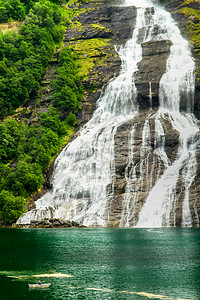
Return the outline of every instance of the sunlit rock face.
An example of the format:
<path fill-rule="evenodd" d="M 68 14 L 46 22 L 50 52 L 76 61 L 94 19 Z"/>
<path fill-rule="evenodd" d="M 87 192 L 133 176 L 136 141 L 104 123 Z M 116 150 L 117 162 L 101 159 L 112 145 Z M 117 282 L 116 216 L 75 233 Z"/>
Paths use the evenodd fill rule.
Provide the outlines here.
<path fill-rule="evenodd" d="M 200 189 L 199 185 L 200 165 L 199 126 L 198 121 L 193 113 L 195 88 L 195 79 L 194 75 L 195 65 L 188 42 L 183 38 L 177 25 L 172 18 L 169 12 L 149 0 L 124 0 L 120 7 L 102 8 L 111 14 L 105 16 L 105 22 L 117 22 L 117 12 L 124 11 L 128 8 L 127 23 L 131 20 L 130 13 L 133 17 L 133 27 L 131 37 L 122 37 L 123 42 L 119 42 L 116 48 L 121 61 L 121 69 L 118 74 L 106 87 L 97 102 L 97 106 L 90 119 L 83 127 L 76 138 L 64 148 L 55 163 L 52 184 L 52 191 L 36 202 L 36 208 L 19 219 L 17 223 L 28 224 L 34 219 L 39 221 L 45 218 L 50 218 L 74 221 L 85 226 L 124 227 L 199 226 L 200 206 Z M 86 24 L 86 16 L 82 16 Z M 95 16 L 101 18 L 95 11 Z M 92 35 L 92 30 L 86 34 Z"/>

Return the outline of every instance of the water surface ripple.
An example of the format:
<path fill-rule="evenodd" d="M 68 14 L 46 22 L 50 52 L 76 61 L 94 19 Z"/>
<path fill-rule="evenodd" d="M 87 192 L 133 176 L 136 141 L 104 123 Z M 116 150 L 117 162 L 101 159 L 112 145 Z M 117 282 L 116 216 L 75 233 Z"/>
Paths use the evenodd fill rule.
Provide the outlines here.
<path fill-rule="evenodd" d="M 108 299 L 165 299 L 172 300 L 183 299 L 200 300 L 200 252 L 200 230 L 196 228 L 177 228 L 145 229 L 133 228 L 131 229 L 0 229 L 0 238 L 1 242 L 0 253 L 0 284 L 1 288 L 0 295 L 0 300 L 15 299 L 56 299 L 97 299 L 101 300 Z M 39 281 L 51 283 L 51 288 L 44 290 L 29 290 L 27 284 Z"/>

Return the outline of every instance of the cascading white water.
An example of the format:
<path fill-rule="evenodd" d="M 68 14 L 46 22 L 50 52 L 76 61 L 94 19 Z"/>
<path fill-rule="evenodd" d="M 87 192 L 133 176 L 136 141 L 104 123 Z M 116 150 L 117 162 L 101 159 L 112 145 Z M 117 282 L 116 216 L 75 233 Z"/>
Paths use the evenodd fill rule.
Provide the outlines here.
<path fill-rule="evenodd" d="M 47 194 L 36 202 L 36 209 L 26 213 L 17 223 L 27 224 L 34 220 L 41 220 L 45 218 L 59 218 L 76 221 L 86 226 L 106 226 L 109 222 L 109 199 L 114 198 L 115 166 L 114 139 L 118 127 L 126 121 L 135 117 L 138 112 L 137 97 L 137 92 L 134 81 L 134 77 L 138 63 L 142 58 L 142 50 L 141 43 L 146 41 L 167 39 L 172 41 L 171 53 L 167 62 L 167 71 L 163 76 L 160 83 L 160 110 L 155 114 L 149 113 L 143 127 L 142 144 L 140 151 L 140 165 L 134 165 L 133 157 L 135 124 L 131 130 L 129 144 L 129 155 L 125 175 L 127 184 L 120 226 L 129 226 L 136 225 L 136 221 L 131 223 L 135 215 L 135 205 L 138 195 L 138 190 L 133 191 L 132 184 L 138 185 L 142 189 L 144 185 L 144 181 L 148 183 L 146 202 L 140 212 L 137 226 L 142 227 L 169 226 L 171 212 L 176 202 L 176 185 L 181 173 L 184 179 L 185 193 L 182 222 L 182 226 L 191 226 L 191 216 L 189 204 L 189 189 L 194 179 L 196 172 L 196 164 L 194 135 L 198 130 L 195 118 L 191 113 L 194 84 L 193 72 L 194 68 L 194 63 L 191 57 L 187 42 L 182 38 L 179 31 L 169 13 L 153 4 L 150 0 L 126 0 L 122 5 L 129 6 L 133 5 L 137 7 L 137 17 L 135 29 L 132 38 L 122 47 L 117 48 L 122 64 L 120 75 L 110 82 L 105 92 L 98 101 L 98 106 L 92 118 L 82 129 L 79 136 L 64 149 L 56 160 L 53 181 L 53 192 Z M 165 143 L 162 119 L 168 119 L 180 135 L 180 143 L 176 160 L 171 165 L 165 150 Z M 150 170 L 150 148 L 151 132 L 149 123 L 151 118 L 155 118 L 155 148 L 153 158 L 153 163 L 164 167 L 164 174 L 157 173 L 157 182 L 153 182 L 152 176 L 154 169 Z M 187 109 L 185 113 L 180 113 L 180 101 L 183 94 L 188 98 Z M 152 99 L 151 82 L 149 86 L 150 102 Z M 141 175 L 137 179 L 136 172 L 138 166 Z M 146 11 L 150 7 L 151 13 L 146 18 Z M 139 36 L 141 28 L 144 32 L 144 37 Z M 160 29 L 155 31 L 155 26 Z"/>
<path fill-rule="evenodd" d="M 111 81 L 104 94 L 98 101 L 98 107 L 94 113 L 93 117 L 80 132 L 80 136 L 66 147 L 61 153 L 56 161 L 53 182 L 53 194 L 47 194 L 36 202 L 36 209 L 25 214 L 18 222 L 28 224 L 32 220 L 40 220 L 44 218 L 60 218 L 77 221 L 87 226 L 105 226 L 109 220 L 109 212 L 107 212 L 107 199 L 112 196 L 112 191 L 113 177 L 115 176 L 114 163 L 114 137 L 118 126 L 128 119 L 134 117 L 137 111 L 136 92 L 133 75 L 137 69 L 137 64 L 141 59 L 141 46 L 135 42 L 138 35 L 138 30 L 144 24 L 139 24 L 136 28 L 133 39 L 130 39 L 124 47 L 119 47 L 118 52 L 122 61 L 122 65 L 120 74 L 115 80 Z M 139 23 L 144 20 L 138 18 Z"/>
<path fill-rule="evenodd" d="M 160 107 L 156 117 L 156 121 L 164 119 L 168 119 L 179 134 L 179 146 L 177 158 L 172 165 L 168 165 L 166 160 L 166 170 L 152 189 L 139 215 L 139 219 L 137 225 L 139 227 L 153 227 L 170 226 L 171 222 L 171 213 L 177 201 L 176 185 L 182 171 L 183 183 L 185 191 L 185 196 L 182 211 L 182 226 L 192 226 L 192 221 L 189 203 L 189 190 L 192 184 L 196 174 L 197 164 L 195 153 L 197 146 L 193 139 L 198 130 L 197 121 L 192 114 L 193 100 L 195 82 L 194 81 L 194 62 L 191 55 L 187 41 L 183 39 L 178 29 L 172 19 L 169 13 L 157 9 L 160 16 L 162 15 L 163 22 L 163 26 L 166 30 L 167 38 L 173 42 L 167 64 L 167 71 L 162 77 L 160 83 L 160 93 L 159 97 L 160 103 Z M 180 107 L 181 99 L 184 95 L 187 101 L 186 113 L 180 113 Z M 163 136 L 162 129 L 156 128 L 157 135 Z M 164 150 L 161 156 L 164 162 Z"/>

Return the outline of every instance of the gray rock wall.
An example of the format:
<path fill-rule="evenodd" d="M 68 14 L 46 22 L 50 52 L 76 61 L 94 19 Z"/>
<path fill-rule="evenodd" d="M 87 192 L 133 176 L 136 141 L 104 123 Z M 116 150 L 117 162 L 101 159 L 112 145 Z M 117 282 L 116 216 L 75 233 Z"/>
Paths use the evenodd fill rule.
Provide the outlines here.
<path fill-rule="evenodd" d="M 152 41 L 142 44 L 143 57 L 141 61 L 138 65 L 138 71 L 136 75 L 135 81 L 138 93 L 138 102 L 140 111 L 136 118 L 125 123 L 118 128 L 115 138 L 115 165 L 116 175 L 114 185 L 114 197 L 108 201 L 109 210 L 110 212 L 108 226 L 113 227 L 119 226 L 124 212 L 124 202 L 127 196 L 127 179 L 132 176 L 134 171 L 137 180 L 132 182 L 130 195 L 131 199 L 128 210 L 130 211 L 129 225 L 132 226 L 136 225 L 139 213 L 146 200 L 148 193 L 165 169 L 163 163 L 153 155 L 156 146 L 155 139 L 155 122 L 154 115 L 159 105 L 159 82 L 166 69 L 166 62 L 170 52 L 170 48 L 173 43 L 169 40 L 163 40 L 161 41 Z M 114 1 L 110 2 L 105 0 L 95 9 L 85 13 L 80 14 L 77 19 L 82 25 L 81 30 L 73 29 L 68 29 L 65 36 L 66 44 L 72 40 L 106 38 L 110 39 L 109 46 L 106 50 L 108 54 L 106 58 L 107 62 L 103 67 L 96 65 L 90 73 L 87 81 L 83 82 L 86 85 L 92 82 L 98 82 L 98 89 L 95 93 L 86 96 L 83 103 L 83 108 L 79 115 L 80 122 L 83 123 L 90 119 L 96 106 L 96 101 L 100 94 L 100 90 L 113 76 L 118 74 L 120 67 L 120 59 L 115 57 L 114 45 L 124 44 L 132 35 L 134 29 L 136 14 L 136 9 L 133 7 L 117 7 L 118 1 Z M 179 140 L 179 135 L 169 121 L 163 119 L 162 122 L 165 134 L 165 150 L 171 163 L 176 160 Z M 193 226 L 199 225 L 200 207 L 200 201 L 199 197 L 200 187 L 199 183 L 200 173 L 199 167 L 195 181 L 190 190 L 190 207 L 193 219 Z M 171 215 L 171 225 L 181 226 L 182 218 L 182 210 L 184 195 L 184 185 L 181 170 L 176 188 L 177 202 Z M 149 146 L 148 163 L 148 167 L 141 159 L 142 129 L 148 114 L 150 115 L 149 120 L 151 135 L 151 141 Z M 159 3 L 165 6 L 171 12 L 175 12 L 173 16 L 178 23 L 182 34 L 189 39 L 186 29 L 188 22 L 183 16 L 177 12 L 176 8 L 182 1 L 155 1 L 155 3 Z M 129 138 L 131 126 L 135 126 L 134 151 L 132 164 L 129 163 Z M 199 84 L 197 83 L 195 98 L 195 115 L 200 118 Z M 101 24 L 102 30 L 96 30 L 90 25 L 94 23 Z M 152 92 L 152 103 L 150 103 L 150 97 L 149 93 L 150 83 Z M 143 166 L 143 180 L 140 180 L 141 166 Z M 195 57 L 197 68 L 199 67 L 199 60 Z M 196 155 L 200 165 L 200 152 Z M 184 101 L 181 108 L 184 110 Z M 151 104 L 153 110 L 149 110 Z M 140 34 L 142 37 L 143 33 L 141 30 Z M 88 3 L 83 5 L 87 7 Z"/>

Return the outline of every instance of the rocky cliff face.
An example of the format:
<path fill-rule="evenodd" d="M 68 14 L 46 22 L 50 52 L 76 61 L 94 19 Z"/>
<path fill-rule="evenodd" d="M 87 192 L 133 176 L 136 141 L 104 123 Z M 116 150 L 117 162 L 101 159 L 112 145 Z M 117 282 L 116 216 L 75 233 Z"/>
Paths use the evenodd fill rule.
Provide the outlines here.
<path fill-rule="evenodd" d="M 93 86 L 95 87 L 95 91 L 87 93 L 84 98 L 82 108 L 78 115 L 80 124 L 83 124 L 91 118 L 93 112 L 96 107 L 96 102 L 102 92 L 102 88 L 105 88 L 109 81 L 111 79 L 119 74 L 121 63 L 115 47 L 125 43 L 132 35 L 134 27 L 136 15 L 136 7 L 121 7 L 116 5 L 121 1 L 114 0 L 116 1 L 99 1 L 84 3 L 79 6 L 80 11 L 84 11 L 74 18 L 72 25 L 66 30 L 65 37 L 65 44 L 72 47 L 72 49 L 76 52 L 83 69 L 85 65 L 87 77 L 85 75 L 82 84 L 86 87 Z M 77 9 L 77 5 L 71 7 L 72 10 Z"/>
<path fill-rule="evenodd" d="M 115 157 L 115 177 L 113 181 L 114 193 L 108 204 L 109 208 L 109 220 L 106 225 L 111 227 L 126 226 L 126 222 L 120 223 L 123 218 L 125 198 L 130 197 L 133 205 L 129 205 L 129 227 L 137 224 L 139 214 L 146 200 L 148 194 L 165 170 L 164 163 L 154 155 L 158 143 L 163 143 L 168 160 L 171 165 L 177 158 L 179 145 L 179 134 L 166 117 L 162 119 L 163 135 L 156 137 L 155 122 L 155 115 L 159 106 L 159 83 L 161 78 L 166 71 L 166 63 L 170 53 L 172 41 L 168 39 L 158 40 L 152 40 L 141 44 L 142 48 L 142 59 L 138 65 L 138 70 L 135 76 L 135 83 L 137 90 L 137 99 L 139 111 L 135 118 L 124 123 L 119 126 L 115 135 L 115 143 L 114 147 Z M 101 93 L 111 79 L 119 74 L 121 62 L 117 53 L 115 45 L 119 46 L 125 43 L 132 35 L 136 22 L 136 10 L 135 6 L 127 7 L 121 7 L 117 5 L 123 1 L 90 1 L 79 6 L 71 6 L 72 11 L 81 10 L 75 17 L 72 24 L 66 31 L 65 38 L 65 44 L 73 48 L 82 66 L 80 70 L 84 74 L 82 84 L 89 89 L 84 98 L 82 108 L 78 115 L 80 125 L 84 125 L 91 117 L 97 105 L 97 101 Z M 193 226 L 199 226 L 200 210 L 200 152 L 199 148 L 195 150 L 198 163 L 197 174 L 189 190 L 189 200 Z M 179 170 L 178 178 L 175 189 L 176 200 L 173 204 L 174 208 L 170 216 L 170 225 L 175 226 L 181 226 L 183 216 L 182 211 L 185 194 L 184 168 Z M 171 12 L 179 25 L 181 32 L 188 38 L 186 31 L 188 20 L 178 13 L 177 8 L 182 1 L 158 1 L 165 4 L 167 10 Z M 198 75 L 196 81 L 194 112 L 196 117 L 200 119 L 200 101 L 199 97 L 200 89 Z M 144 138 L 143 129 L 148 119 L 150 135 L 147 145 L 142 147 Z M 133 152 L 130 153 L 130 136 L 133 126 L 134 130 Z M 181 110 L 185 111 L 187 104 L 187 97 L 183 96 L 181 102 Z M 151 16 L 153 8 L 146 9 L 146 17 Z M 197 70 L 200 64 L 198 57 L 194 56 Z M 128 178 L 133 178 L 131 185 L 127 187 Z M 145 31 L 140 29 L 140 37 L 144 37 Z M 155 36 L 159 29 L 155 25 Z"/>
<path fill-rule="evenodd" d="M 134 139 L 134 150 L 132 163 L 136 166 L 135 172 L 138 179 L 140 175 L 141 159 L 142 131 L 147 115 L 149 116 L 151 135 L 151 147 L 149 150 L 148 159 L 149 163 L 148 167 L 143 164 L 144 172 L 144 180 L 134 185 L 134 182 L 132 186 L 131 198 L 135 198 L 135 206 L 131 213 L 132 217 L 129 221 L 131 226 L 136 225 L 139 213 L 146 200 L 150 186 L 150 178 L 147 173 L 151 171 L 151 186 L 153 186 L 158 178 L 164 171 L 164 166 L 158 159 L 156 162 L 153 155 L 155 135 L 154 121 L 154 115 L 159 105 L 159 83 L 162 76 L 166 70 L 166 62 L 170 52 L 170 48 L 173 43 L 169 40 L 165 40 L 157 41 L 153 40 L 142 44 L 143 57 L 138 66 L 138 71 L 135 80 L 138 93 L 138 100 L 140 111 L 136 118 L 125 123 L 118 128 L 115 138 L 115 162 L 116 176 L 114 186 L 114 197 L 109 205 L 110 213 L 108 226 L 120 226 L 120 221 L 122 216 L 123 202 L 127 195 L 126 187 L 127 183 L 126 179 L 127 173 L 130 173 L 132 167 L 128 162 L 130 128 L 135 124 L 135 128 L 136 135 Z M 71 29 L 67 31 L 66 38 L 69 43 L 72 39 L 108 38 L 110 39 L 107 50 L 115 44 L 119 45 L 124 43 L 131 35 L 133 31 L 135 23 L 136 11 L 134 7 L 117 7 L 113 1 L 111 6 L 104 0 L 101 6 L 88 14 L 84 13 L 79 16 L 79 20 L 83 25 L 81 31 Z M 92 81 L 97 82 L 100 89 L 111 77 L 119 71 L 120 62 L 116 57 L 114 52 L 109 50 L 106 58 L 108 63 L 98 72 L 98 66 L 92 69 L 85 84 Z M 165 150 L 169 160 L 173 163 L 177 155 L 179 140 L 179 134 L 167 120 L 162 120 L 165 133 Z M 194 226 L 199 225 L 200 207 L 200 200 L 199 196 L 200 188 L 199 184 L 200 168 L 198 167 L 197 175 L 190 189 L 190 207 Z M 171 225 L 181 226 L 182 218 L 182 210 L 184 195 L 184 182 L 181 170 L 176 187 L 176 193 L 179 199 L 174 210 L 174 214 L 171 214 Z M 186 28 L 189 21 L 183 15 L 179 14 L 176 8 L 180 5 L 181 1 L 166 1 L 166 9 L 170 11 L 178 23 L 182 34 L 189 38 Z M 98 96 L 87 97 L 79 118 L 83 121 L 90 118 L 90 114 L 96 106 L 95 101 Z M 196 79 L 195 100 L 195 115 L 199 118 L 199 82 L 198 75 Z M 105 29 L 98 31 L 94 30 L 91 26 L 95 21 Z M 187 99 L 183 97 L 181 108 L 184 112 Z M 199 57 L 194 57 L 196 64 L 196 68 L 199 68 Z M 200 166 L 200 150 L 196 153 L 199 166 Z M 92 107 L 88 112 L 88 106 Z M 140 35 L 144 34 L 141 30 Z"/>

